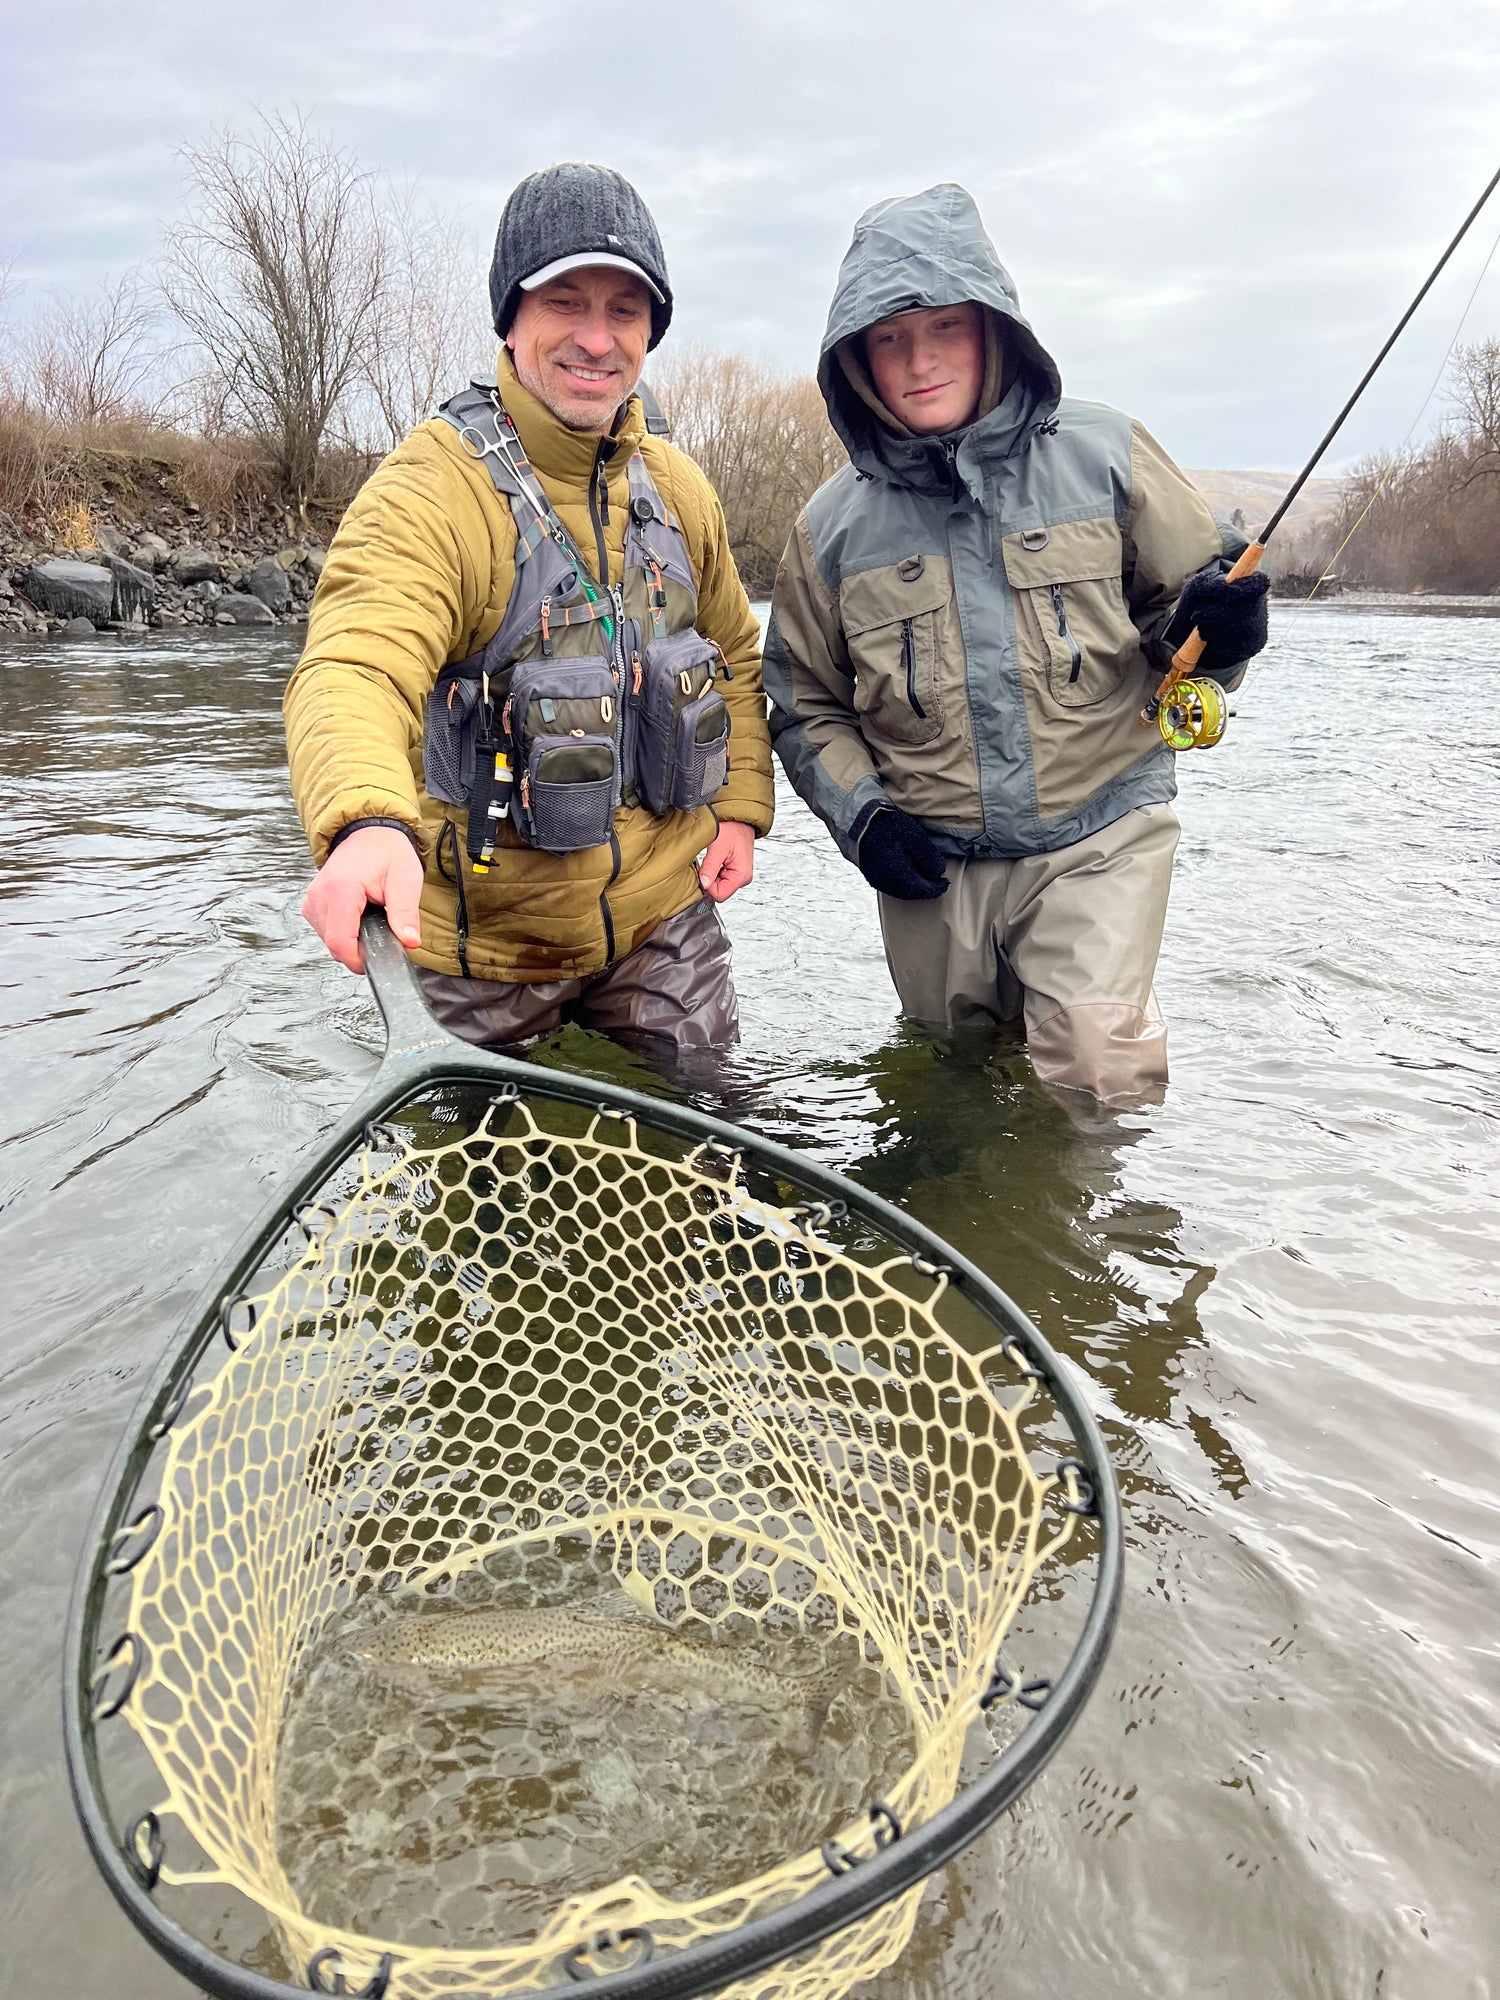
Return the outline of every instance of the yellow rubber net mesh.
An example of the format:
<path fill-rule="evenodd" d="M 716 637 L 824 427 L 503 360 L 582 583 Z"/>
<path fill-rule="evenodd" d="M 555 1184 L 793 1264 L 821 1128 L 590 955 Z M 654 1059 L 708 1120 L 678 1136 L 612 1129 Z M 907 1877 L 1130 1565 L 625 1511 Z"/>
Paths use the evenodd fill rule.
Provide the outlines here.
<path fill-rule="evenodd" d="M 683 1899 L 632 1873 L 558 1902 L 524 1939 L 470 1946 L 318 1920 L 285 1867 L 281 1761 L 310 1664 L 367 1611 L 433 1603 L 542 1554 L 584 1546 L 641 1614 L 705 1642 L 844 1647 L 906 1718 L 909 1750 L 879 1802 L 908 1830 L 953 1798 L 966 1734 L 1028 1579 L 1072 1530 L 1072 1513 L 1042 1505 L 1058 1475 L 1034 1472 L 1019 1430 L 1030 1391 L 992 1388 L 983 1362 L 944 1331 L 945 1278 L 876 1236 L 840 1249 L 819 1231 L 827 1212 L 753 1197 L 731 1154 L 671 1152 L 630 1124 L 552 1104 L 505 1101 L 459 1133 L 434 1118 L 373 1134 L 341 1196 L 306 1217 L 307 1253 L 227 1316 L 241 1343 L 173 1430 L 159 1494 L 166 1520 L 132 1579 L 132 1629 L 144 1638 L 144 1663 L 125 1710 L 166 1787 L 155 1812 L 190 1833 L 204 1865 L 161 1871 L 165 1884 L 222 1883 L 242 1893 L 271 1918 L 299 1975 L 322 1952 L 328 1989 L 357 1992 L 388 1965 L 391 1996 L 498 1995 L 556 1986 L 581 1972 L 611 1970 L 607 1938 L 646 1930 L 657 1958 L 777 1911 L 829 1878 L 819 1843 L 710 1893 Z M 828 2000 L 891 1962 L 911 1933 L 920 1887 L 730 1992 Z M 851 1810 L 836 1839 L 854 1859 L 870 1854 L 890 1822 Z M 433 1909 L 445 1893 L 434 1858 Z"/>

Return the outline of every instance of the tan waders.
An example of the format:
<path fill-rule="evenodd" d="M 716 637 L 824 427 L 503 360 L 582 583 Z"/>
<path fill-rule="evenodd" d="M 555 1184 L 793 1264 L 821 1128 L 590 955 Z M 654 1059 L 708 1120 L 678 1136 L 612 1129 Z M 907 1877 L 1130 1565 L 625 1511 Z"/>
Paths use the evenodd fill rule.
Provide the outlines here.
<path fill-rule="evenodd" d="M 467 978 L 421 969 L 420 978 L 429 1007 L 443 1026 L 467 1041 L 492 1047 L 524 1042 L 571 1021 L 643 1047 L 680 1051 L 731 1046 L 738 1040 L 737 1001 L 731 975 L 731 944 L 713 905 L 705 899 L 659 924 L 640 945 L 610 968 L 589 978 L 525 982 Z"/>
<path fill-rule="evenodd" d="M 949 1029 L 1022 1021 L 1036 1073 L 1044 1083 L 1090 1091 L 1106 1102 L 1159 1092 L 1167 1080 L 1166 1030 L 1152 993 L 1180 824 L 1170 805 L 1142 805 L 1080 842 L 1057 851 L 1009 860 L 947 860 L 948 892 L 928 902 L 878 898 L 887 959 L 906 1014 L 927 1025 Z"/>

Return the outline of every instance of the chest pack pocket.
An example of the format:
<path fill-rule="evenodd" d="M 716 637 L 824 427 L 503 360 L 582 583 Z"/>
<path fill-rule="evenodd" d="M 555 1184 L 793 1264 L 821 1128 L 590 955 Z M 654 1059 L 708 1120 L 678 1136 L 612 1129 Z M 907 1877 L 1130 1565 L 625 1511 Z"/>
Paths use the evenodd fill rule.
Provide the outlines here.
<path fill-rule="evenodd" d="M 509 745 L 515 780 L 512 811 L 526 843 L 558 854 L 598 846 L 608 841 L 619 792 L 619 687 L 609 662 L 600 658 L 559 661 L 545 657 L 516 666 L 502 712 L 501 735 Z"/>
<path fill-rule="evenodd" d="M 707 802 L 722 788 L 727 772 L 728 708 L 716 684 L 715 674 L 728 671 L 713 643 L 691 629 L 647 641 L 639 657 L 639 726 L 636 738 L 636 777 L 641 796 L 652 812 L 661 816 L 673 810 L 691 810 Z"/>
<path fill-rule="evenodd" d="M 498 630 L 479 654 L 443 667 L 427 703 L 423 747 L 424 782 L 432 799 L 468 807 L 466 850 L 477 872 L 487 869 L 507 817 L 524 844 L 561 854 L 599 846 L 610 840 L 615 806 L 640 802 L 659 817 L 708 804 L 726 779 L 730 716 L 716 682 L 731 673 L 716 647 L 692 628 L 697 591 L 680 528 L 668 513 L 640 454 L 631 456 L 623 584 L 612 586 L 594 580 L 524 456 L 518 436 L 494 389 L 476 384 L 438 413 L 458 430 L 464 450 L 482 462 L 512 510 L 516 527 L 515 582 Z"/>

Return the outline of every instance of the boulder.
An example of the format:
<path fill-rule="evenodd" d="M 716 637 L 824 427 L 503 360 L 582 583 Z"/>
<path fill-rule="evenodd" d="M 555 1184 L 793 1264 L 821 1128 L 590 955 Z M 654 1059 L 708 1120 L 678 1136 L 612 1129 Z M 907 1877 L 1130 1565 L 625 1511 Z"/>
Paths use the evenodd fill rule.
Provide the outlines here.
<path fill-rule="evenodd" d="M 114 620 L 127 623 L 148 623 L 156 595 L 156 585 L 153 577 L 121 556 L 106 556 L 105 563 L 115 581 L 111 616 Z"/>
<path fill-rule="evenodd" d="M 288 572 L 302 566 L 304 551 L 299 547 L 285 547 L 278 552 L 274 559 L 283 570 Z"/>
<path fill-rule="evenodd" d="M 144 570 L 155 572 L 170 564 L 171 558 L 171 547 L 162 537 L 148 532 L 138 536 L 132 551 L 125 551 L 127 558 Z"/>
<path fill-rule="evenodd" d="M 122 556 L 128 545 L 127 538 L 115 528 L 101 524 L 96 527 L 95 538 L 99 550 L 107 555 Z"/>
<path fill-rule="evenodd" d="M 321 577 L 326 563 L 326 552 L 320 549 L 310 549 L 304 551 L 304 566 L 315 579 Z"/>
<path fill-rule="evenodd" d="M 291 588 L 286 571 L 275 557 L 267 557 L 255 565 L 245 580 L 245 590 L 258 598 L 274 613 L 284 612 L 291 603 Z"/>
<path fill-rule="evenodd" d="M 28 572 L 23 587 L 30 600 L 50 615 L 65 619 L 84 618 L 101 623 L 111 616 L 114 591 L 114 578 L 106 566 L 70 559 L 54 559 L 35 564 Z"/>
<path fill-rule="evenodd" d="M 231 622 L 237 625 L 271 625 L 275 622 L 273 613 L 259 597 L 247 593 L 231 592 L 218 597 L 214 603 L 215 623 Z"/>
<path fill-rule="evenodd" d="M 207 581 L 218 581 L 222 575 L 222 566 L 218 556 L 200 548 L 188 548 L 177 552 L 172 559 L 172 568 L 176 580 L 180 585 L 187 586 Z"/>
<path fill-rule="evenodd" d="M 98 628 L 91 620 L 85 617 L 75 617 L 67 620 L 61 625 L 59 635 L 72 637 L 93 636 Z"/>

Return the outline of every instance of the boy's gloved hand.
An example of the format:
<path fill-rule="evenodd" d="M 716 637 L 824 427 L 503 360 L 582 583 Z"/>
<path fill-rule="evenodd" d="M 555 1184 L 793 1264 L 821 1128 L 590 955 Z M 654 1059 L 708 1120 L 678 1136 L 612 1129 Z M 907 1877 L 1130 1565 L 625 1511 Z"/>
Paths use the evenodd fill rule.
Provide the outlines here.
<path fill-rule="evenodd" d="M 1196 626 L 1205 641 L 1205 651 L 1195 670 L 1212 674 L 1231 673 L 1267 645 L 1268 613 L 1266 598 L 1270 580 L 1261 572 L 1230 581 L 1217 562 L 1187 578 L 1163 637 L 1175 650 Z"/>
<path fill-rule="evenodd" d="M 873 814 L 858 842 L 858 865 L 866 880 L 879 892 L 905 901 L 938 898 L 948 890 L 943 858 L 918 821 L 897 809 L 886 807 Z"/>

